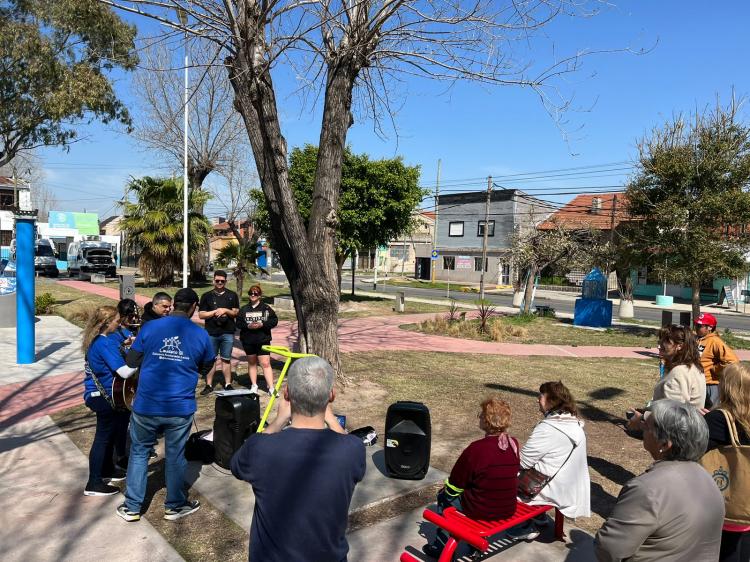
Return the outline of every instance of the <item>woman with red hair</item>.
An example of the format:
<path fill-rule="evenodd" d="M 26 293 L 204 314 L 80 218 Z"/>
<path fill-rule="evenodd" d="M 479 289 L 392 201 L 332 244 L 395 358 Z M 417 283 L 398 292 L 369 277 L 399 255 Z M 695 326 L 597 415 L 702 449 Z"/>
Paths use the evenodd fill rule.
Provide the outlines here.
<path fill-rule="evenodd" d="M 511 423 L 511 410 L 509 405 L 496 394 L 482 401 L 480 410 L 477 416 L 479 428 L 486 434 L 483 438 L 473 442 L 464 450 L 456 462 L 444 487 L 438 494 L 438 510 L 441 514 L 446 507 L 454 506 L 472 519 L 490 520 L 506 518 L 513 515 L 516 507 L 517 477 L 520 465 L 518 440 L 505 433 Z M 438 529 L 435 540 L 421 548 L 427 555 L 438 558 L 448 539 L 448 535 L 442 529 Z"/>

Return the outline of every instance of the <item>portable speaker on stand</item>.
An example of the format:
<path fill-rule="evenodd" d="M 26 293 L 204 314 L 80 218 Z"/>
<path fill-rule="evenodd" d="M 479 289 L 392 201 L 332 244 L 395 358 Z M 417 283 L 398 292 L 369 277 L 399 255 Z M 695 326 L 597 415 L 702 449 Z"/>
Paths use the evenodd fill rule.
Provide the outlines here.
<path fill-rule="evenodd" d="M 260 421 L 260 408 L 257 393 L 248 395 L 218 396 L 215 403 L 214 437 L 215 463 L 224 468 L 229 468 L 231 459 L 234 454 L 251 434 L 255 432 Z"/>
<path fill-rule="evenodd" d="M 400 401 L 391 405 L 387 410 L 385 429 L 385 465 L 389 476 L 394 478 L 419 480 L 424 478 L 429 468 L 431 441 L 431 427 L 429 409 L 423 403 L 407 401 Z"/>

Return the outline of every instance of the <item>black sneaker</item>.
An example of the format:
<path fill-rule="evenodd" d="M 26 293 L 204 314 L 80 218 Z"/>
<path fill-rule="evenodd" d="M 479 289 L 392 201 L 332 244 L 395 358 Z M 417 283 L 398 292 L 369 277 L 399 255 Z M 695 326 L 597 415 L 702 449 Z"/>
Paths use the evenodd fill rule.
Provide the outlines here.
<path fill-rule="evenodd" d="M 231 384 L 226 384 L 223 389 L 229 391 L 234 390 Z"/>
<path fill-rule="evenodd" d="M 187 503 L 180 507 L 176 508 L 169 508 L 165 509 L 164 519 L 167 520 L 174 521 L 191 514 L 198 510 L 200 506 L 200 502 L 197 500 L 189 500 Z"/>
<path fill-rule="evenodd" d="M 119 488 L 106 484 L 103 482 L 99 482 L 97 483 L 88 483 L 85 488 L 84 493 L 85 496 L 107 496 L 116 494 L 120 492 Z"/>
<path fill-rule="evenodd" d="M 107 481 L 109 483 L 121 482 L 121 481 L 125 480 L 127 472 L 117 467 L 116 466 L 114 470 L 110 475 L 103 476 L 103 480 Z"/>
<path fill-rule="evenodd" d="M 211 394 L 213 391 L 213 387 L 207 384 L 205 386 L 200 393 L 201 396 L 205 396 Z"/>
<path fill-rule="evenodd" d="M 437 559 L 441 556 L 443 548 L 433 544 L 429 543 L 422 546 L 422 551 L 429 557 Z"/>
<path fill-rule="evenodd" d="M 158 453 L 153 449 L 152 449 L 149 454 L 148 460 L 152 460 L 158 457 Z"/>
<path fill-rule="evenodd" d="M 139 521 L 141 517 L 140 513 L 130 511 L 124 503 L 115 508 L 117 515 L 126 521 L 130 522 Z"/>

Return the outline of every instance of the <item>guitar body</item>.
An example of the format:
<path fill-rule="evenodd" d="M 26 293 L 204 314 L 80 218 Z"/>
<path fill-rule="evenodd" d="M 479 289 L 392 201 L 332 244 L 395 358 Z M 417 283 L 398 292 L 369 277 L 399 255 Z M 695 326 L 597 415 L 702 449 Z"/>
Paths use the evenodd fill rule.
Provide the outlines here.
<path fill-rule="evenodd" d="M 113 377 L 112 391 L 111 395 L 116 409 L 123 410 L 131 410 L 137 387 L 138 377 L 137 373 L 126 379 L 125 379 L 116 374 Z"/>

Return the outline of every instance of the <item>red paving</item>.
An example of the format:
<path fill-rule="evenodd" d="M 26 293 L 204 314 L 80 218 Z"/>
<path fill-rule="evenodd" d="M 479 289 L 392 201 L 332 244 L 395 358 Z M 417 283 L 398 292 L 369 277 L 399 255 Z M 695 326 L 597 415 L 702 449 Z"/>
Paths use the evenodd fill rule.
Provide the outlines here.
<path fill-rule="evenodd" d="M 390 350 L 401 351 L 435 351 L 451 353 L 475 353 L 511 356 L 539 356 L 597 358 L 605 357 L 639 359 L 654 357 L 656 348 L 599 346 L 575 346 L 484 342 L 431 335 L 399 329 L 399 325 L 415 323 L 434 317 L 434 313 L 360 318 L 339 319 L 339 339 L 341 352 L 357 352 Z M 81 403 L 83 374 L 78 372 L 0 386 L 0 428 L 9 426 L 19 421 L 53 413 Z M 58 283 L 83 291 L 118 300 L 120 295 L 117 289 L 75 280 L 65 280 Z M 296 323 L 282 321 L 274 331 L 274 344 L 293 347 L 296 341 Z M 244 361 L 244 353 L 237 343 L 232 356 L 237 361 Z M 737 350 L 737 355 L 742 360 L 750 360 L 750 350 Z M 140 306 L 148 302 L 150 298 L 136 295 L 136 300 Z"/>

